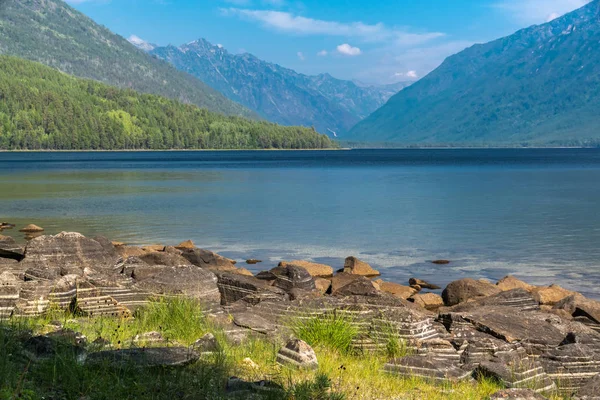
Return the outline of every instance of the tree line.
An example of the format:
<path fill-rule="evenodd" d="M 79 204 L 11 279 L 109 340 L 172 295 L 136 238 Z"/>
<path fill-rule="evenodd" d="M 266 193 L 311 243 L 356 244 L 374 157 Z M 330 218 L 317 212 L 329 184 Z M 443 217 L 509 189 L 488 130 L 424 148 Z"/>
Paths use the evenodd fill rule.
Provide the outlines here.
<path fill-rule="evenodd" d="M 95 81 L 75 78 L 43 65 L 13 57 L 0 56 L 0 150 L 93 150 L 134 149 L 315 149 L 338 147 L 325 135 L 321 135 L 311 128 L 282 126 L 264 121 L 254 120 L 217 114 L 198 107 L 153 95 L 141 94 L 134 91 L 115 88 Z"/>

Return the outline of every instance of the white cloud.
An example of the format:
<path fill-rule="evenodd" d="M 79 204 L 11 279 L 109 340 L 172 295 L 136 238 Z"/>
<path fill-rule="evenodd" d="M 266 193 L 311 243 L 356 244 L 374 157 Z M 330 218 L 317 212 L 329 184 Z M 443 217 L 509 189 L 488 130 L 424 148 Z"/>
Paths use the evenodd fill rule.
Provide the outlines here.
<path fill-rule="evenodd" d="M 361 49 L 357 47 L 354 47 L 346 43 L 340 45 L 336 47 L 337 52 L 343 55 L 352 56 L 357 56 L 361 54 Z"/>
<path fill-rule="evenodd" d="M 156 47 L 136 35 L 131 35 L 127 40 L 132 44 L 137 47 L 145 51 L 150 51 L 152 50 Z"/>
<path fill-rule="evenodd" d="M 297 52 L 297 54 L 298 58 L 302 61 L 305 61 L 305 54 L 304 56 L 303 52 Z"/>
<path fill-rule="evenodd" d="M 347 23 L 314 19 L 296 15 L 286 12 L 270 10 L 257 10 L 234 8 L 220 9 L 224 15 L 235 16 L 260 23 L 265 27 L 288 33 L 304 35 L 319 35 L 353 37 L 372 42 L 392 41 L 402 45 L 413 45 L 423 43 L 444 36 L 444 34 L 439 32 L 413 33 L 402 30 L 388 28 L 383 23 L 367 24 L 360 22 L 351 22 Z"/>
<path fill-rule="evenodd" d="M 418 79 L 419 76 L 415 70 L 410 70 L 407 72 L 398 72 L 393 75 L 393 76 L 397 78 L 401 78 Z"/>
<path fill-rule="evenodd" d="M 507 13 L 510 17 L 523 24 L 538 24 L 550 21 L 559 17 L 567 13 L 575 10 L 588 4 L 591 0 L 503 0 L 493 5 L 494 7 Z"/>
<path fill-rule="evenodd" d="M 328 51 L 326 50 L 322 50 L 317 53 L 317 56 L 324 57 L 328 55 Z"/>

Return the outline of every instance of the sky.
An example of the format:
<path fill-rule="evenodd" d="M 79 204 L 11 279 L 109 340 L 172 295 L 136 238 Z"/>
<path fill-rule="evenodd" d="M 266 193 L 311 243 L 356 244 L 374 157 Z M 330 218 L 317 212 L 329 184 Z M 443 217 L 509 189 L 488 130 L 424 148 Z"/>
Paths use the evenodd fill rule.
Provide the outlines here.
<path fill-rule="evenodd" d="M 474 44 L 487 42 L 510 34 L 525 27 L 546 22 L 585 5 L 590 0 L 322 0 L 68 0 L 67 2 L 99 23 L 126 38 L 133 36 L 158 45 L 180 45 L 201 38 L 223 46 L 232 53 L 249 52 L 260 58 L 306 74 L 328 73 L 338 78 L 355 80 L 371 84 L 382 84 L 417 80 L 436 68 L 446 57 Z"/>

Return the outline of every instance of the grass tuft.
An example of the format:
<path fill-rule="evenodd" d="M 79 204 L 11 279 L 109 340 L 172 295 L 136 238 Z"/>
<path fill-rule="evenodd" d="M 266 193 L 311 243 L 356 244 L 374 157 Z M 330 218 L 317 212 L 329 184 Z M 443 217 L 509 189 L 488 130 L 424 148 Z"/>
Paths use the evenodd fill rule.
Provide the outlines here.
<path fill-rule="evenodd" d="M 291 324 L 292 330 L 295 336 L 303 340 L 313 347 L 321 346 L 338 351 L 343 354 L 347 354 L 351 353 L 353 340 L 357 337 L 358 331 L 351 318 L 342 314 L 331 313 L 323 316 L 312 316 L 305 318 L 298 318 L 293 320 Z"/>

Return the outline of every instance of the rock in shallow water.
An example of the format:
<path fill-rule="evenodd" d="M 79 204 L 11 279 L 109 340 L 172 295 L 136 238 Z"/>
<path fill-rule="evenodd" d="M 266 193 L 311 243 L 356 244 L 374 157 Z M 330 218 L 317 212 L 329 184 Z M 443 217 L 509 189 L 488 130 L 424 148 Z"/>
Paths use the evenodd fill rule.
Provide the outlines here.
<path fill-rule="evenodd" d="M 490 296 L 498 293 L 502 291 L 497 286 L 487 283 L 468 278 L 463 279 L 452 282 L 445 288 L 442 294 L 442 297 L 446 306 L 453 306 L 467 301 L 473 299 Z"/>

